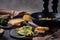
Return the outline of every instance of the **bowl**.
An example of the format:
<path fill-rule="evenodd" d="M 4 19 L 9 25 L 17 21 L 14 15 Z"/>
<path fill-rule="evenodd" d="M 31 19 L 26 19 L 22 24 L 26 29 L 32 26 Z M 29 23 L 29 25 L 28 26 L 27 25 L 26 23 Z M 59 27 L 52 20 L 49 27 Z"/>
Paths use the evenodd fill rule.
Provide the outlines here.
<path fill-rule="evenodd" d="M 4 29 L 0 28 L 0 37 L 2 37 L 4 33 Z"/>

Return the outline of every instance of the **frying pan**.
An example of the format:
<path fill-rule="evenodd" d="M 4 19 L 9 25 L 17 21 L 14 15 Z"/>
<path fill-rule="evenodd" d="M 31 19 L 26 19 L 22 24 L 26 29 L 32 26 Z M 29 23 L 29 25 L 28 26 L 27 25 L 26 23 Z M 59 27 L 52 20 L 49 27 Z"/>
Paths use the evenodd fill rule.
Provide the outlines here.
<path fill-rule="evenodd" d="M 44 26 L 52 28 L 54 28 L 58 26 L 59 26 L 60 22 L 60 13 L 51 13 L 53 12 L 48 13 L 36 12 L 34 13 L 31 14 L 31 15 L 33 23 L 34 23 L 40 26 Z M 45 17 L 51 18 L 55 18 L 55 20 L 38 20 L 41 18 L 47 18 Z"/>

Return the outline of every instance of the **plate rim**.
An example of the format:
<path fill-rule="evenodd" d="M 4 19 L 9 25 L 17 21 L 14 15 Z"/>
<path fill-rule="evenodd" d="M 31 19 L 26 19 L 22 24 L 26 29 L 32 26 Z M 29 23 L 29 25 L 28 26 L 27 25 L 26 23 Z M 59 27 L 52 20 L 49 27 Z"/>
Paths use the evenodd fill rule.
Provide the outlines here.
<path fill-rule="evenodd" d="M 10 32 L 10 36 L 11 36 L 15 38 L 29 38 L 27 39 L 32 38 L 34 37 L 20 37 L 22 36 L 18 37 L 12 35 L 12 31 L 14 33 L 13 31 L 17 32 L 14 30 L 16 29 L 12 29 Z"/>

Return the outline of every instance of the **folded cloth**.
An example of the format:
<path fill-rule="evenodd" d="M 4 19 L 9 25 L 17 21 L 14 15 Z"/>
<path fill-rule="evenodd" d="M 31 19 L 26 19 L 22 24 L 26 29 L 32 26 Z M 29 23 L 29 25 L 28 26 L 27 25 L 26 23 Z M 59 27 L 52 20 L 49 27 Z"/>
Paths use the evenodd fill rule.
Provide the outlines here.
<path fill-rule="evenodd" d="M 0 9 L 0 16 L 11 16 L 9 17 L 13 18 L 14 10 L 12 10 Z"/>
<path fill-rule="evenodd" d="M 0 15 L 7 15 L 8 14 L 11 18 L 19 16 L 21 16 L 27 13 L 28 14 L 27 12 L 22 11 L 10 10 L 4 9 L 0 9 Z"/>
<path fill-rule="evenodd" d="M 12 18 L 18 16 L 22 16 L 20 15 L 24 12 L 23 11 L 19 11 L 11 10 L 4 9 L 0 9 L 0 16 L 3 15 L 7 16 L 8 15 Z"/>

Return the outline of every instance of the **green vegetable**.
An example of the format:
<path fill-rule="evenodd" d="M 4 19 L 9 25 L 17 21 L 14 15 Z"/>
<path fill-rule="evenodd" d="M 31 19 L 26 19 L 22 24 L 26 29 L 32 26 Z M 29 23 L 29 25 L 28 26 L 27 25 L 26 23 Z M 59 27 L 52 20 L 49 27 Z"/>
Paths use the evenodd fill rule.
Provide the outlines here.
<path fill-rule="evenodd" d="M 16 28 L 17 33 L 21 35 L 26 37 L 27 36 L 31 36 L 29 35 L 33 36 L 34 32 L 33 34 L 32 27 L 30 26 L 24 26 L 20 28 Z"/>
<path fill-rule="evenodd" d="M 0 25 L 6 25 L 6 24 L 9 19 L 9 17 L 3 17 L 5 18 L 0 18 Z"/>

